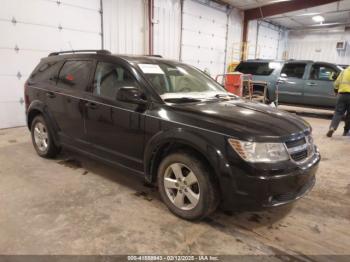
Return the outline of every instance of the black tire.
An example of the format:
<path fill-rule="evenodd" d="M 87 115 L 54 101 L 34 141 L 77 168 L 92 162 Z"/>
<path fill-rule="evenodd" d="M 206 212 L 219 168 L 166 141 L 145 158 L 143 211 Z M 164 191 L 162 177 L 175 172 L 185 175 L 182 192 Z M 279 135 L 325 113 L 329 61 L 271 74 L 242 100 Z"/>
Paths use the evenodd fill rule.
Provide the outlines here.
<path fill-rule="evenodd" d="M 158 188 L 162 200 L 166 205 L 170 211 L 179 217 L 188 220 L 199 220 L 209 215 L 216 210 L 219 203 L 219 196 L 216 183 L 213 178 L 213 175 L 209 173 L 209 169 L 207 164 L 193 154 L 193 152 L 183 151 L 179 151 L 166 156 L 162 161 L 158 169 L 158 174 L 157 178 Z M 183 165 L 186 173 L 187 168 L 194 173 L 198 183 L 199 191 L 198 203 L 190 209 L 184 210 L 176 206 L 170 198 L 165 188 L 164 179 L 167 175 L 168 170 L 173 164 L 177 164 L 179 163 Z M 186 195 L 189 191 L 185 189 L 186 193 L 183 191 L 185 195 L 185 202 L 190 202 Z M 175 199 L 179 191 L 178 189 L 174 189 L 174 197 Z"/>
<path fill-rule="evenodd" d="M 35 149 L 38 155 L 45 158 L 53 158 L 60 152 L 61 148 L 56 146 L 53 140 L 53 136 L 51 130 L 47 125 L 47 123 L 42 115 L 37 115 L 33 120 L 31 124 L 31 132 L 32 142 Z M 47 134 L 47 138 L 45 139 L 47 146 L 42 148 L 40 148 L 36 142 L 35 133 L 35 129 L 40 125 L 44 129 Z"/>

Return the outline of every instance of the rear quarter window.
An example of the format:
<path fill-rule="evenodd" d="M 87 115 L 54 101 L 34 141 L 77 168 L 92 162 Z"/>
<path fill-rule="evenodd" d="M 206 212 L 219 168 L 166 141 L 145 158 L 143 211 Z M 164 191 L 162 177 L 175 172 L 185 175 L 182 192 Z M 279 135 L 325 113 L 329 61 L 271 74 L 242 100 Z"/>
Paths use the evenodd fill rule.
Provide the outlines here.
<path fill-rule="evenodd" d="M 61 61 L 55 61 L 51 62 L 43 62 L 38 65 L 30 76 L 29 81 L 31 83 L 45 82 L 49 82 L 56 83 L 58 76 L 59 71 L 63 64 L 63 62 Z"/>
<path fill-rule="evenodd" d="M 264 76 L 271 75 L 275 68 L 276 67 L 271 66 L 271 63 L 269 62 L 263 63 L 265 62 L 242 62 L 237 66 L 236 71 L 240 72 L 244 74 L 248 74 Z"/>

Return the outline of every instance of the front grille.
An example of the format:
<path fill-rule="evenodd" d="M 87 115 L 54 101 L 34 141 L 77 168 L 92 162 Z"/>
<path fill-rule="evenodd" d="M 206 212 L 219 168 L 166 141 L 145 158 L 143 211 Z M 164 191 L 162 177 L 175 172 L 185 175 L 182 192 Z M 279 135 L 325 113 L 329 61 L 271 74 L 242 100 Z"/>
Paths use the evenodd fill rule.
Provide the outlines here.
<path fill-rule="evenodd" d="M 293 154 L 291 154 L 292 159 L 297 162 L 304 160 L 306 157 L 307 159 L 308 154 L 308 150 L 304 150 Z"/>
<path fill-rule="evenodd" d="M 302 162 L 304 161 L 313 154 L 313 141 L 311 136 L 307 136 L 309 137 L 305 137 L 295 140 L 286 141 L 285 144 L 292 160 L 296 162 Z"/>

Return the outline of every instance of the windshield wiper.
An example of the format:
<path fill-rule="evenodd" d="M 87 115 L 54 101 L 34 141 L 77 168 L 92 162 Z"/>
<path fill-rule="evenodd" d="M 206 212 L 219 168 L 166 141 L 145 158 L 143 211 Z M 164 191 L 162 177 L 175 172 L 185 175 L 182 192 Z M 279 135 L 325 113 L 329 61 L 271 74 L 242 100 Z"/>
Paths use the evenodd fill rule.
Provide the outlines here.
<path fill-rule="evenodd" d="M 201 100 L 195 98 L 185 97 L 180 97 L 178 98 L 168 98 L 164 99 L 165 102 L 178 103 L 185 103 L 196 102 L 200 102 Z"/>

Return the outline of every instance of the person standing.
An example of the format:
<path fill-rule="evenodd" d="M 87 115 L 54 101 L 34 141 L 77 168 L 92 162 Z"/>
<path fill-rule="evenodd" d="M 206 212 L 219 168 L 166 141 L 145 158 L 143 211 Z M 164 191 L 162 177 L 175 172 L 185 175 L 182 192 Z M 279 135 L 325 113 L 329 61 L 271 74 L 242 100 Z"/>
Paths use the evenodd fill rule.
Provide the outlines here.
<path fill-rule="evenodd" d="M 347 112 L 347 117 L 343 135 L 346 135 L 347 133 L 345 128 L 348 128 L 348 120 L 350 112 L 350 66 L 346 68 L 346 69 L 342 71 L 336 80 L 334 84 L 334 88 L 336 93 L 338 93 L 337 97 L 337 101 L 335 111 L 328 131 L 327 134 L 328 137 L 332 137 L 333 134 L 338 127 L 341 120 L 345 113 Z"/>
<path fill-rule="evenodd" d="M 349 111 L 348 109 L 347 114 L 345 118 L 345 123 L 343 136 L 350 136 L 350 109 Z"/>

